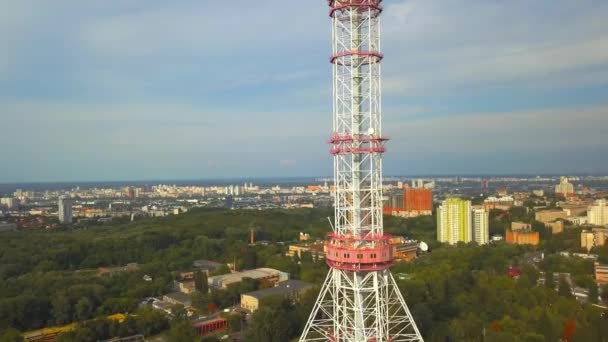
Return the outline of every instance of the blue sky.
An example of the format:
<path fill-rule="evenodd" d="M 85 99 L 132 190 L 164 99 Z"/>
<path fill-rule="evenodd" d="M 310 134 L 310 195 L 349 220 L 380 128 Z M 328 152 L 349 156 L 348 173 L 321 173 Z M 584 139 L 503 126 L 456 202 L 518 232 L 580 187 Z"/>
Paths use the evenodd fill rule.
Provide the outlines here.
<path fill-rule="evenodd" d="M 1 148 L 0 182 L 88 180 L 173 179 L 330 175 L 332 166 L 325 141 L 330 136 L 331 104 L 329 51 L 330 27 L 325 1 L 265 1 L 53 0 L 0 0 L 0 143 Z M 385 132 L 391 139 L 385 159 L 385 174 L 548 173 L 608 172 L 608 2 L 600 0 L 512 0 L 386 0 L 383 16 L 384 84 L 383 112 Z"/>

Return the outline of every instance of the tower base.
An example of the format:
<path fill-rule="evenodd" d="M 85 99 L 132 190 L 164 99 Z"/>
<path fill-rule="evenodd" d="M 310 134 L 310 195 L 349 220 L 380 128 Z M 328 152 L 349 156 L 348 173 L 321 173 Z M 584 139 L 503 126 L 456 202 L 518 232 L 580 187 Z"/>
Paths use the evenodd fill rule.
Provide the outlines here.
<path fill-rule="evenodd" d="M 338 269 L 330 269 L 308 322 L 299 341 L 304 342 L 319 341 L 342 342 L 399 342 L 424 341 L 389 269 L 367 272 L 355 272 Z"/>

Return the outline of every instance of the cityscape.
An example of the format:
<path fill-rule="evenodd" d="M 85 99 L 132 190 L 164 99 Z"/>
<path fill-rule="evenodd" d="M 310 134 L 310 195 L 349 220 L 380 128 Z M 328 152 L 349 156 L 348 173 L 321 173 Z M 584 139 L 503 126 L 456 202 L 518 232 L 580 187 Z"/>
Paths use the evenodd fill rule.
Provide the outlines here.
<path fill-rule="evenodd" d="M 0 146 L 4 147 L 0 169 L 0 342 L 445 342 L 449 341 L 608 342 L 608 153 L 607 132 L 608 3 L 597 1 L 559 1 L 515 2 L 408 0 L 330 0 L 301 3 L 240 1 L 212 3 L 189 0 L 167 3 L 148 1 L 70 3 L 66 0 L 45 3 L 25 0 L 4 5 L 0 18 L 0 46 L 5 52 L 0 58 Z"/>

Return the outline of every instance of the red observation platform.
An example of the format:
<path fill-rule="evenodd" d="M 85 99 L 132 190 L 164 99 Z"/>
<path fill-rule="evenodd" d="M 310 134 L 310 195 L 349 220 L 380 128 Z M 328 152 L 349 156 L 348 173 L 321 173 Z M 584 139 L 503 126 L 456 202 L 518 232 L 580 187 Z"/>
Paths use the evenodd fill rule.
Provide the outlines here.
<path fill-rule="evenodd" d="M 390 235 L 385 235 L 378 237 L 356 237 L 344 235 L 340 235 L 333 233 L 328 233 L 329 239 L 325 244 L 326 250 L 326 262 L 332 268 L 350 271 L 376 271 L 390 268 L 394 263 L 391 245 L 389 243 Z"/>

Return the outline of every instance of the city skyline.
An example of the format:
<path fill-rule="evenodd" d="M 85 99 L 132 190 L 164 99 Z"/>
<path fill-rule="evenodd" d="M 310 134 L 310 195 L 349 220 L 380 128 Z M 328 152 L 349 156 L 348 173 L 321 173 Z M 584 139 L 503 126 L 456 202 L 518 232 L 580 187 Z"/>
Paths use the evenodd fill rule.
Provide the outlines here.
<path fill-rule="evenodd" d="M 327 12 L 324 1 L 296 5 L 273 0 L 259 6 L 242 1 L 212 4 L 189 1 L 167 4 L 156 1 L 115 4 L 93 1 L 76 5 L 67 0 L 46 4 L 30 1 L 4 4 L 0 19 L 1 47 L 5 53 L 0 59 L 0 114 L 5 161 L 0 172 L 0 182 L 104 181 L 146 179 L 200 179 L 331 175 L 328 147 L 330 113 Z M 391 137 L 385 160 L 385 174 L 559 174 L 608 172 L 608 161 L 598 158 L 608 150 L 608 143 L 601 140 L 608 126 L 608 72 L 607 27 L 602 23 L 608 11 L 608 4 L 599 1 L 518 3 L 438 1 L 385 1 L 384 44 L 384 113 L 386 134 Z M 277 16 L 277 12 L 298 12 L 297 16 Z M 236 14 L 237 5 L 248 10 Z"/>

